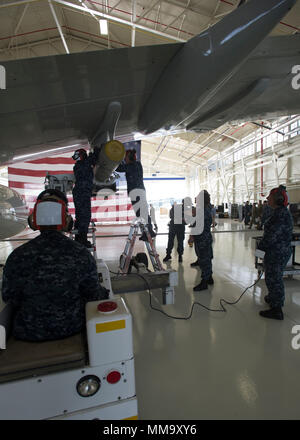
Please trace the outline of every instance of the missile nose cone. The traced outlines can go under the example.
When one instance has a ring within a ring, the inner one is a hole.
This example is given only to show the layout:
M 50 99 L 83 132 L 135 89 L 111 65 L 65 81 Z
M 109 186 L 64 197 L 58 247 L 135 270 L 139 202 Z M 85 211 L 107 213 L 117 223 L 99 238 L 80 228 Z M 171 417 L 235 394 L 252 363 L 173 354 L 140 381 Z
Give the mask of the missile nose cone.
M 124 145 L 120 142 L 116 140 L 112 140 L 112 141 L 107 142 L 104 147 L 105 154 L 109 160 L 110 159 L 112 161 L 119 162 L 123 160 L 125 156 L 125 149 Z
M 208 30 L 194 37 L 183 45 L 162 73 L 142 111 L 138 124 L 139 131 L 148 134 L 162 128 L 184 128 L 197 118 L 216 93 L 221 89 L 258 45 L 280 21 L 285 14 L 290 10 L 297 0 L 251 0 L 234 11 Z
M 104 145 L 101 149 L 98 158 L 96 166 L 94 172 L 94 177 L 96 182 L 100 182 L 104 183 L 110 179 L 113 172 L 124 158 L 125 156 L 125 147 L 120 141 L 116 140 L 111 140 Z

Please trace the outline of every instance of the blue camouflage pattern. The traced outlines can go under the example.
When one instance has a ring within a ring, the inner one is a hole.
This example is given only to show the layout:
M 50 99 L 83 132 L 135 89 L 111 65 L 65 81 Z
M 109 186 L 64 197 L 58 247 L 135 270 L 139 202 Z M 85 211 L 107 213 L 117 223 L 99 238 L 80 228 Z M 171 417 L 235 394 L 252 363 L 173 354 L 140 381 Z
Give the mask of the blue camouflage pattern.
M 13 305 L 15 310 L 13 324 L 13 336 L 18 339 L 30 341 L 42 341 L 60 339 L 76 334 L 85 328 L 85 306 L 86 302 L 108 298 L 108 291 L 100 285 L 95 261 L 90 252 L 82 245 L 70 239 L 60 232 L 53 230 L 44 231 L 37 237 L 15 249 L 8 257 L 3 270 L 3 276 L 2 297 L 4 302 L 9 302 Z
M 121 163 L 116 170 L 116 172 L 125 172 L 125 174 L 127 185 L 127 192 L 130 198 L 133 209 L 137 218 L 141 218 L 140 202 L 141 197 L 137 196 L 134 201 L 135 195 L 133 198 L 130 193 L 130 192 L 136 189 L 144 190 L 144 194 L 143 198 L 146 202 L 145 211 L 149 211 L 146 199 L 146 192 L 145 187 L 143 181 L 143 168 L 141 162 L 136 160 L 129 163 L 121 162 Z M 154 233 L 153 229 L 150 215 L 148 215 L 147 220 L 147 227 L 151 234 Z
M 174 246 L 174 242 L 175 236 L 177 239 L 177 249 L 178 255 L 183 255 L 184 251 L 185 228 L 184 213 L 184 208 L 182 205 L 182 217 L 181 219 L 182 223 L 180 224 L 175 224 L 174 221 L 174 207 L 173 205 L 169 213 L 170 221 L 169 226 L 168 241 L 167 250 L 166 248 L 167 255 L 171 255 Z
M 198 263 L 202 272 L 202 280 L 208 280 L 212 275 L 212 263 L 213 255 L 212 242 L 211 225 L 212 223 L 211 206 L 209 205 L 204 208 L 204 227 L 202 233 L 194 236 L 195 251 L 198 258 Z
M 264 263 L 265 275 L 265 280 L 268 290 L 268 294 L 271 307 L 281 307 L 284 305 L 285 295 L 283 280 L 283 273 L 292 252 L 292 247 L 291 245 L 293 229 L 293 222 L 292 217 L 289 211 L 286 207 L 280 207 L 273 210 L 273 213 L 266 222 L 264 228 L 264 234 L 262 239 L 258 245 L 258 249 L 265 251 Z
M 273 213 L 273 209 L 268 205 L 264 205 L 263 207 L 261 221 L 261 225 L 264 226 L 264 225 L 269 218 L 272 214 Z
M 116 170 L 118 172 L 125 172 L 126 179 L 127 185 L 127 190 L 128 194 L 134 189 L 144 189 L 145 191 L 145 187 L 143 181 L 143 169 L 142 165 L 140 161 L 135 161 L 127 164 L 124 162 L 121 163 Z
M 87 234 L 89 226 L 91 219 L 91 191 L 85 188 L 74 187 L 72 192 L 73 194 L 73 199 L 75 210 L 76 219 L 75 224 L 75 229 L 78 229 L 79 234 Z
M 87 234 L 89 225 L 91 220 L 91 200 L 93 185 L 94 175 L 93 168 L 95 165 L 100 151 L 97 149 L 84 160 L 77 161 L 73 168 L 75 179 L 75 185 L 72 192 L 75 209 L 76 220 L 75 227 L 78 230 L 79 234 Z

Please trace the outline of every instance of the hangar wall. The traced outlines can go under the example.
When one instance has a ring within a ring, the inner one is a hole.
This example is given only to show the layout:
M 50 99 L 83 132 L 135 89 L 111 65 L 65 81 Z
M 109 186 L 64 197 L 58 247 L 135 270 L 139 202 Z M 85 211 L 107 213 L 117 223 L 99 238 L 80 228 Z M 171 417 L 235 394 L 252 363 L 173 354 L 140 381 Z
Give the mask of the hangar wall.
M 255 141 L 251 144 L 246 140 L 244 150 L 239 143 L 228 152 L 220 152 L 212 160 L 208 161 L 207 167 L 199 167 L 195 171 L 194 176 L 190 178 L 189 188 L 193 189 L 196 194 L 202 189 L 207 189 L 211 194 L 212 202 L 217 205 L 228 202 L 233 203 L 241 203 L 247 200 L 252 201 L 265 200 L 271 189 L 281 184 L 286 185 L 291 203 L 300 203 L 300 119 L 285 128 L 285 132 L 292 135 L 276 136 L 272 133 L 261 140 Z

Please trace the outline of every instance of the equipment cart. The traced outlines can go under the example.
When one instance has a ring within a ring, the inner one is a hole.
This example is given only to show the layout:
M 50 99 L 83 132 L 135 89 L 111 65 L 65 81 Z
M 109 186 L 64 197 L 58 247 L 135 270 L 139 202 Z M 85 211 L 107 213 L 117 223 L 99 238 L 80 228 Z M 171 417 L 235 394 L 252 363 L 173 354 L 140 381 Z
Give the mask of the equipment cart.
M 287 277 L 292 278 L 294 274 L 295 275 L 300 275 L 300 262 L 296 262 L 296 258 L 295 256 L 296 250 L 296 246 L 300 246 L 300 232 L 294 232 L 293 235 L 291 244 L 292 246 L 292 254 L 288 262 L 284 271 L 284 276 L 289 276 Z M 258 275 L 260 275 L 263 270 L 263 262 L 259 257 L 255 256 L 255 267 L 258 271 Z M 255 241 L 256 245 L 255 249 L 257 249 L 259 243 L 263 237 L 262 236 L 252 237 Z

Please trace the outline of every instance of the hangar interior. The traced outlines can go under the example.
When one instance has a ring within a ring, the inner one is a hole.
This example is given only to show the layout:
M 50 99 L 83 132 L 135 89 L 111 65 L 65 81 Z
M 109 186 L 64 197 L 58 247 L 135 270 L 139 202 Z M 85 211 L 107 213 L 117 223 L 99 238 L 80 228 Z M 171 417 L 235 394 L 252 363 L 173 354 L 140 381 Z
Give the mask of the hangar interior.
M 187 195 L 193 199 L 205 188 L 211 195 L 211 201 L 217 208 L 216 226 L 213 230 L 213 265 L 214 285 L 204 292 L 194 292 L 193 288 L 200 280 L 199 269 L 189 266 L 196 259 L 194 248 L 188 246 L 188 231 L 184 243 L 183 263 L 179 263 L 175 245 L 171 260 L 163 266 L 178 273 L 174 304 L 161 305 L 161 289 L 152 289 L 152 301 L 147 291 L 121 294 L 132 314 L 136 393 L 138 405 L 138 418 L 143 420 L 258 419 L 299 419 L 299 390 L 297 384 L 300 353 L 292 344 L 294 326 L 300 325 L 300 273 L 285 278 L 285 294 L 284 321 L 263 320 L 258 313 L 265 307 L 264 300 L 267 290 L 263 279 L 247 291 L 236 305 L 226 307 L 226 312 L 210 311 L 204 308 L 220 309 L 220 299 L 235 302 L 247 287 L 254 284 L 258 276 L 255 264 L 255 238 L 263 233 L 254 227 L 250 229 L 239 219 L 238 208 L 248 200 L 253 203 L 265 200 L 272 188 L 285 185 L 294 208 L 294 232 L 300 234 L 300 114 L 285 114 L 275 117 L 228 121 L 209 131 L 187 131 L 141 136 L 141 155 L 148 201 L 155 207 L 158 230 L 155 245 L 161 261 L 165 255 L 168 236 L 169 209 Z M 56 55 L 111 50 L 124 48 L 183 43 L 221 21 L 239 6 L 241 0 L 151 0 L 102 0 L 98 1 L 68 0 L 21 0 L 17 2 L 5 0 L 0 2 L 0 62 Z M 117 273 L 119 260 L 129 231 L 129 222 L 97 222 L 96 238 L 97 257 L 104 260 L 112 273 Z M 298 35 L 300 30 L 300 0 L 271 32 L 272 37 Z M 27 228 L 16 235 L 0 240 L 0 263 L 4 264 L 12 250 L 38 234 Z M 17 166 L 4 163 L 0 170 L 0 184 L 7 187 L 10 180 L 9 166 Z M 134 252 L 145 252 L 144 243 L 137 241 Z M 295 246 L 295 260 L 300 262 L 300 250 Z M 276 58 L 272 69 L 280 69 L 280 62 Z M 173 317 L 167 316 L 152 308 L 162 310 Z M 25 161 L 36 158 L 29 153 Z M 300 50 L 296 55 L 300 65 Z M 52 150 L 50 156 L 60 152 Z

